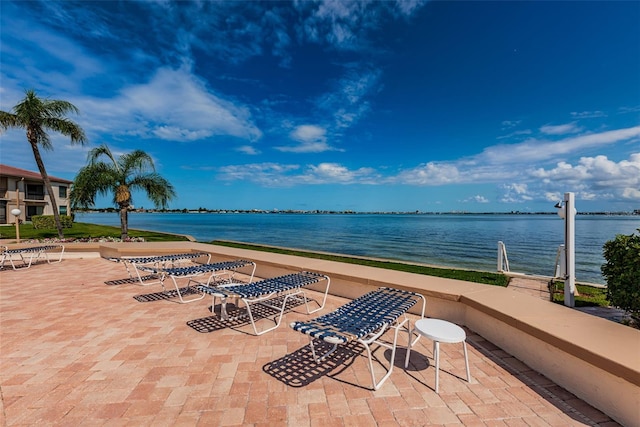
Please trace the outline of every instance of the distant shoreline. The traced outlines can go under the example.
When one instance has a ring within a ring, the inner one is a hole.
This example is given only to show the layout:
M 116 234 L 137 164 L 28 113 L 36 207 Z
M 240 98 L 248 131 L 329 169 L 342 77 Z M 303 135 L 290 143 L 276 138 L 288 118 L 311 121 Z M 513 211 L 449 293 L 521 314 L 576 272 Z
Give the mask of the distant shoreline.
M 502 212 L 477 212 L 459 211 L 437 212 L 411 211 L 354 211 L 346 210 L 342 211 L 326 210 L 294 210 L 290 209 L 284 210 L 270 210 L 252 209 L 248 210 L 240 209 L 185 209 L 133 209 L 128 213 L 173 213 L 196 214 L 293 214 L 327 215 L 329 214 L 348 215 L 557 215 L 557 212 L 524 212 L 520 211 Z M 608 212 L 577 212 L 577 215 L 627 216 L 640 216 L 640 209 L 628 212 L 629 211 Z M 120 212 L 115 208 L 97 208 L 99 209 L 77 210 L 73 212 L 84 213 L 115 213 Z

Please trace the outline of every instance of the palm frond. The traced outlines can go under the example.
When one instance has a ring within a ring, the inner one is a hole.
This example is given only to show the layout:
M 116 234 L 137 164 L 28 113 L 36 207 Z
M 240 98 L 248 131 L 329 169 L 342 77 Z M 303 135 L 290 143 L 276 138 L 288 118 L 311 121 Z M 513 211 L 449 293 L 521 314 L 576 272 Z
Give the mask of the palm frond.
M 72 121 L 66 118 L 48 117 L 42 120 L 42 127 L 62 134 L 70 137 L 72 143 L 79 143 L 83 144 L 87 139 L 83 130 L 81 127 Z
M 0 111 L 0 127 L 3 131 L 11 128 L 20 127 L 20 123 L 17 116 L 14 114 L 9 113 L 4 111 Z

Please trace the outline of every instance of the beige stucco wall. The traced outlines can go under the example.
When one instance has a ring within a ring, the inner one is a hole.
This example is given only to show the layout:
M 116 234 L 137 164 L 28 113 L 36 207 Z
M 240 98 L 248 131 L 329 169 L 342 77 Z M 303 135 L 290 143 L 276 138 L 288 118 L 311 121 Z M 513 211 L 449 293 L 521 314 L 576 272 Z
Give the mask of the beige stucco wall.
M 18 184 L 19 194 L 19 204 L 18 208 L 22 211 L 19 217 L 22 221 L 26 221 L 26 205 L 37 205 L 43 207 L 43 215 L 53 215 L 53 210 L 50 201 L 50 197 L 45 186 L 44 190 L 44 200 L 40 201 L 29 200 L 25 200 L 26 192 L 26 184 L 36 184 L 44 186 L 44 182 L 31 179 L 27 179 L 23 181 L 19 178 L 8 176 L 7 179 L 8 188 L 4 196 L 7 202 L 6 211 L 6 215 L 7 223 L 13 223 L 16 219 L 10 212 L 16 208 L 16 183 Z M 58 206 L 67 206 L 67 215 L 71 215 L 71 208 L 69 198 L 70 186 L 71 184 L 52 181 L 52 185 L 55 199 Z M 67 186 L 67 197 L 63 198 L 59 197 L 59 186 Z

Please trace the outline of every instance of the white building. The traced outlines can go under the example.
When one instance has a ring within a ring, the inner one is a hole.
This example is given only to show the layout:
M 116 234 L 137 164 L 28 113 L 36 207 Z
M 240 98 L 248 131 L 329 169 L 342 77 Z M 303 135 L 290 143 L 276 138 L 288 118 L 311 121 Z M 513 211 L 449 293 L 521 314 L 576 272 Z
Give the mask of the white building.
M 33 215 L 53 215 L 50 196 L 47 192 L 42 177 L 40 173 L 0 164 L 0 224 L 14 223 L 15 219 L 11 213 L 16 207 L 21 210 L 20 220 L 29 221 Z M 49 175 L 54 195 L 60 215 L 71 215 L 69 195 L 72 181 Z

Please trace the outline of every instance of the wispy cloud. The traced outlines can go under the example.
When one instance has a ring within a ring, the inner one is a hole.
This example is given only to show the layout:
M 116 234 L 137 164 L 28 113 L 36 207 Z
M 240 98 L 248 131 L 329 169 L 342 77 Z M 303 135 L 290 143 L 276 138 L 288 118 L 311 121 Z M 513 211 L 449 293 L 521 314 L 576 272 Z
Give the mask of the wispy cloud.
M 373 168 L 360 168 L 353 170 L 336 163 L 321 163 L 314 165 L 307 165 L 303 167 L 299 165 L 288 164 L 262 163 L 260 164 L 234 165 L 219 168 L 218 178 L 224 181 L 233 181 L 238 180 L 251 182 L 268 187 L 290 187 L 303 184 L 311 185 L 330 184 L 378 184 L 382 178 Z
M 325 113 L 331 114 L 334 118 L 335 127 L 339 129 L 351 127 L 355 124 L 364 116 L 369 113 L 371 108 L 368 99 L 380 90 L 379 82 L 381 75 L 381 70 L 366 65 L 365 67 L 348 67 L 346 73 L 340 80 L 336 82 L 334 90 L 319 97 L 316 103 L 319 109 Z
M 260 154 L 260 151 L 255 148 L 255 147 L 248 145 L 239 146 L 236 150 L 245 154 L 252 155 L 256 155 Z
M 301 16 L 301 25 L 297 28 L 297 32 L 308 41 L 331 46 L 339 50 L 356 50 L 367 46 L 367 34 L 378 27 L 379 20 L 386 15 L 409 17 L 425 4 L 425 1 L 399 0 L 395 2 L 382 2 L 346 1 L 322 0 L 315 2 L 299 2 L 293 3 Z
M 607 117 L 607 114 L 601 111 L 584 111 L 580 112 L 571 112 L 570 114 L 573 118 L 578 119 L 583 119 L 598 118 Z
M 614 161 L 602 155 L 591 157 L 580 157 L 576 164 L 561 162 L 550 168 L 535 165 L 553 158 L 559 153 L 577 153 L 589 147 L 636 139 L 640 136 L 640 126 L 568 138 L 553 142 L 529 142 L 520 144 L 493 146 L 475 156 L 448 162 L 430 162 L 413 168 L 402 170 L 393 176 L 385 175 L 373 168 L 365 167 L 351 170 L 337 163 L 324 163 L 304 168 L 288 165 L 275 168 L 272 163 L 262 167 L 255 165 L 251 168 L 261 168 L 261 173 L 256 176 L 255 172 L 239 174 L 238 170 L 245 170 L 243 165 L 219 170 L 221 179 L 248 179 L 256 182 L 290 186 L 306 183 L 338 183 L 401 184 L 421 186 L 439 186 L 461 184 L 495 183 L 502 194 L 498 199 L 504 203 L 519 203 L 535 200 L 556 200 L 563 190 L 571 188 L 584 200 L 591 200 L 598 197 L 607 198 L 615 197 L 636 200 L 640 186 L 640 153 L 631 154 L 628 160 Z M 535 156 L 535 162 L 524 154 L 535 151 L 539 150 L 551 152 L 544 155 Z M 475 202 L 484 202 L 479 197 Z M 501 155 L 488 154 L 497 152 Z
M 636 106 L 630 107 L 623 107 L 619 108 L 618 112 L 621 114 L 633 113 L 637 113 L 640 112 L 640 105 Z
M 505 120 L 501 122 L 502 128 L 502 130 L 509 130 L 514 128 L 519 125 L 522 121 L 520 120 Z
M 276 146 L 275 149 L 282 152 L 303 153 L 320 153 L 326 151 L 336 150 L 327 143 L 326 130 L 322 127 L 315 125 L 302 125 L 297 127 L 289 134 L 290 138 L 297 142 L 297 145 L 285 146 Z
M 489 199 L 481 195 L 475 195 L 473 196 L 463 200 L 463 202 L 468 203 L 472 202 L 473 203 L 480 203 L 482 204 L 489 203 Z
M 253 124 L 249 109 L 242 105 L 238 105 L 213 93 L 202 80 L 197 77 L 186 66 L 179 69 L 160 68 L 148 82 L 126 86 L 114 98 L 80 98 L 76 102 L 80 109 L 92 112 L 90 120 L 84 123 L 87 130 L 104 133 L 133 135 L 146 138 L 157 138 L 170 141 L 194 141 L 217 135 L 226 135 L 252 141 L 259 139 L 263 133 Z
M 550 160 L 558 157 L 590 148 L 602 147 L 623 141 L 631 140 L 640 137 L 640 126 L 574 136 L 554 141 L 532 138 L 518 144 L 502 145 L 496 145 L 488 147 L 480 154 L 472 158 L 475 162 L 487 164 L 504 164 L 527 163 Z
M 532 134 L 532 131 L 528 129 L 524 129 L 524 130 L 515 131 L 503 136 L 498 136 L 497 139 L 511 139 L 515 137 L 530 135 Z
M 578 126 L 577 127 L 577 122 L 566 123 L 568 124 L 556 125 L 545 125 L 540 128 L 540 130 L 543 134 L 554 135 L 562 135 L 566 134 L 577 133 L 584 129 Z
M 529 189 L 527 184 L 521 183 L 513 183 L 509 184 L 504 184 L 499 187 L 503 191 L 499 201 L 503 203 L 520 203 L 529 201 L 534 198 L 529 194 Z

